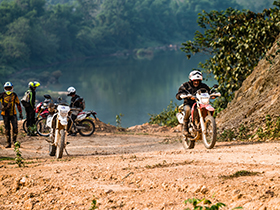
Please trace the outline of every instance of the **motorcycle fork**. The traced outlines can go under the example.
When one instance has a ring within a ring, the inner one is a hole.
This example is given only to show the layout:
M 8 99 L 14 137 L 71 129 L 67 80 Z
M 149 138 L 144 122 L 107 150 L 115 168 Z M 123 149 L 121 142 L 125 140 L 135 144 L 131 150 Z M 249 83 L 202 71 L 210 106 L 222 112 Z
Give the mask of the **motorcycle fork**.
M 206 128 L 205 125 L 204 120 L 201 109 L 197 108 L 199 109 L 197 109 L 198 111 L 200 122 L 202 133 L 205 133 L 206 132 Z
M 59 120 L 57 118 L 56 120 L 55 133 L 55 137 L 54 144 L 57 146 L 59 140 L 60 134 L 61 136 L 60 131 L 66 128 L 64 127 L 66 126 L 61 125 Z

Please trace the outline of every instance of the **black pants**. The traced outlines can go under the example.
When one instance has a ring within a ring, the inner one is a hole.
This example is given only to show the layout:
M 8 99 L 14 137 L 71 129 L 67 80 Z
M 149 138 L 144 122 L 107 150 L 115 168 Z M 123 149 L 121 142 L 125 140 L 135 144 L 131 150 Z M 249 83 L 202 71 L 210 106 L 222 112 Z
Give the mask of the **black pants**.
M 74 122 L 77 118 L 77 115 L 71 114 L 71 117 L 72 121 L 68 120 L 67 128 L 67 132 L 70 132 L 71 134 L 70 128 L 72 124 L 72 122 L 73 120 L 73 124 Z
M 12 123 L 13 131 L 13 141 L 16 142 L 16 138 L 18 133 L 18 125 L 17 116 L 15 115 L 10 116 L 8 115 L 4 115 L 1 117 L 3 117 L 5 129 L 5 135 L 7 139 L 7 141 L 10 145 L 11 141 L 11 125 Z
M 34 126 L 36 121 L 35 120 L 35 110 L 31 107 L 27 107 L 26 109 L 25 107 L 26 113 L 27 127 L 32 127 Z

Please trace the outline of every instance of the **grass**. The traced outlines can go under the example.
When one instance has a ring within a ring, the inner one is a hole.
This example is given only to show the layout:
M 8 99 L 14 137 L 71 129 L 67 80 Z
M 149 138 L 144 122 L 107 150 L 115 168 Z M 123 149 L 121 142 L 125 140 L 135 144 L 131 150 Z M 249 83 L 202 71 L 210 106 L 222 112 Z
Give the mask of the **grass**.
M 243 170 L 239 171 L 238 171 L 231 175 L 225 175 L 221 176 L 221 178 L 226 179 L 231 179 L 243 176 L 255 176 L 261 173 L 259 172 L 255 172 Z
M 192 161 L 187 162 L 187 161 L 176 163 L 167 163 L 166 159 L 165 161 L 164 159 L 163 163 L 159 163 L 151 166 L 152 165 L 147 165 L 144 167 L 148 169 L 161 168 L 170 167 L 184 165 L 188 165 L 194 162 Z
M 0 157 L 0 161 L 10 160 L 14 160 L 14 158 L 8 157 Z
M 192 198 L 193 199 L 189 199 L 185 200 L 185 204 L 189 203 L 193 205 L 193 209 L 196 210 L 219 210 L 221 206 L 221 208 L 222 208 L 226 206 L 224 203 L 219 202 L 215 204 L 211 204 L 213 203 L 209 200 L 205 198 L 202 199 Z M 238 209 L 244 209 L 241 207 L 236 207 L 231 210 Z M 191 210 L 190 208 L 186 208 L 185 210 Z

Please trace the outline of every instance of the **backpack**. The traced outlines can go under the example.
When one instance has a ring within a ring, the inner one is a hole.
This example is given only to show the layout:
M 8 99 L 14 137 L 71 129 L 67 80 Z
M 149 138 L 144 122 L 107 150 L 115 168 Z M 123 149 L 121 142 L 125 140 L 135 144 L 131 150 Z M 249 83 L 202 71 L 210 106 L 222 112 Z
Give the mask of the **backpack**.
M 25 108 L 31 106 L 30 103 L 30 90 L 29 90 L 27 91 L 26 91 L 22 99 L 21 98 L 21 103 Z
M 82 109 L 84 110 L 85 108 L 85 101 L 82 97 L 81 99 L 82 99 L 80 103 Z

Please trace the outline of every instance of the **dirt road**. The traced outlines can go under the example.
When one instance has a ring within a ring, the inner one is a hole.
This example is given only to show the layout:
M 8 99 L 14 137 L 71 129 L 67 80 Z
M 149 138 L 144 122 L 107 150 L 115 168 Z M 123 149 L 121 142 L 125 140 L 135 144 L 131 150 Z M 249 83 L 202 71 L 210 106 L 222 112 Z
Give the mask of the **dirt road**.
M 172 132 L 148 134 L 126 134 L 97 132 L 91 137 L 69 137 L 67 149 L 69 156 L 65 155 L 60 161 L 48 156 L 48 145 L 43 137 L 29 137 L 20 136 L 22 154 L 25 159 L 25 167 L 19 169 L 14 160 L 0 160 L 0 209 L 90 209 L 94 209 L 93 200 L 99 209 L 121 209 L 125 210 L 166 209 L 182 210 L 191 207 L 183 202 L 189 198 L 207 198 L 214 204 L 221 202 L 227 205 L 223 209 L 232 209 L 241 205 L 245 210 L 256 209 L 280 209 L 280 149 L 279 142 L 231 143 L 219 142 L 213 150 L 208 150 L 200 143 L 196 145 L 194 149 L 185 151 L 179 141 L 179 134 Z M 15 157 L 14 149 L 6 149 L 0 147 L 0 157 Z M 4 140 L 1 136 L 0 145 L 4 145 Z

